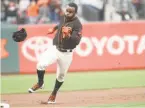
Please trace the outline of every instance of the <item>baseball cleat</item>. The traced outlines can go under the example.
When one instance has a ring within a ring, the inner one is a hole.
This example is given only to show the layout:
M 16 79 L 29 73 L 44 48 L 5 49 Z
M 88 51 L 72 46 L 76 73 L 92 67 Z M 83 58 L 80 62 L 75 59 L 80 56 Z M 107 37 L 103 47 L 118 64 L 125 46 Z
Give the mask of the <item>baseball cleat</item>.
M 49 98 L 47 103 L 49 104 L 53 104 L 56 103 L 55 98 L 56 100 L 56 96 L 51 94 Z
M 38 83 L 36 84 L 31 88 L 28 89 L 29 94 L 30 93 L 34 93 L 36 90 L 40 89 L 43 89 L 44 88 L 44 84 L 39 85 Z
M 29 88 L 28 91 L 30 93 L 34 93 L 35 91 L 31 88 Z

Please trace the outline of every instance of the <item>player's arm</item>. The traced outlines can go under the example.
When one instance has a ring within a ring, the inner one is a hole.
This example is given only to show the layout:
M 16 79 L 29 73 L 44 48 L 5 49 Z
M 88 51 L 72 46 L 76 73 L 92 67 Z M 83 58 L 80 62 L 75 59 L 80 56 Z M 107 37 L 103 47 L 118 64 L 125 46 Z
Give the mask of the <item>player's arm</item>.
M 80 23 L 76 23 L 74 29 L 73 27 L 72 33 L 70 37 L 71 40 L 77 43 L 79 43 L 81 39 L 82 35 L 82 24 Z
M 48 33 L 46 34 L 52 34 L 53 33 L 59 28 L 60 24 L 61 23 L 58 24 L 53 28 L 48 29 Z M 64 18 L 64 16 L 61 16 L 60 20 L 61 22 Z
M 58 28 L 58 25 L 57 25 L 53 28 L 48 29 L 48 30 L 47 34 L 51 34 L 55 32 Z
M 52 29 L 57 30 L 59 25 L 57 25 Z

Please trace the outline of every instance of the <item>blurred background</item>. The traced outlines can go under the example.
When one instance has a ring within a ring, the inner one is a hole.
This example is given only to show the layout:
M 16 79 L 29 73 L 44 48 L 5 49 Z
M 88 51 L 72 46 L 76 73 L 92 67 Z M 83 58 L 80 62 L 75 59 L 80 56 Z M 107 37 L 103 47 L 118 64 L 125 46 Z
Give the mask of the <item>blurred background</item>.
M 53 27 L 57 23 L 59 22 L 60 17 L 64 14 L 65 6 L 70 2 L 74 2 L 78 4 L 78 11 L 77 15 L 83 24 L 82 40 L 76 49 L 73 61 L 68 74 L 64 85 L 61 90 L 64 91 L 79 91 L 81 90 L 86 91 L 91 90 L 106 89 L 110 90 L 116 88 L 142 88 L 130 95 L 123 89 L 122 93 L 126 93 L 126 95 L 121 95 L 120 103 L 126 100 L 126 97 L 130 96 L 131 97 L 126 106 L 132 108 L 132 102 L 136 106 L 141 106 L 145 108 L 145 72 L 145 4 L 145 0 L 0 0 L 1 4 L 1 39 L 0 37 L 1 45 L 0 51 L 1 55 L 0 59 L 1 63 L 0 67 L 2 75 L 1 80 L 1 87 L 0 91 L 2 95 L 2 101 L 9 100 L 11 106 L 16 99 L 19 103 L 15 104 L 16 106 L 27 105 L 26 99 L 29 104 L 32 100 L 28 96 L 25 100 L 24 96 L 18 101 L 15 95 L 12 99 L 10 95 L 6 96 L 5 94 L 17 94 L 23 93 L 27 94 L 27 89 L 37 82 L 36 69 L 36 64 L 41 54 L 51 44 L 53 35 L 46 35 L 48 29 Z M 84 98 L 91 97 L 85 102 L 90 103 L 94 101 L 96 105 L 101 102 L 104 104 L 108 104 L 105 98 L 112 100 L 112 108 L 116 108 L 116 106 L 120 106 L 118 99 L 115 97 L 115 101 L 107 96 L 101 100 L 98 100 L 101 95 L 91 95 L 89 92 L 84 95 L 89 95 L 80 98 L 73 94 L 69 94 L 70 98 L 74 96 L 74 100 L 81 100 L 82 103 L 85 103 Z M 47 68 L 47 75 L 45 75 L 45 89 L 39 92 L 51 92 L 54 85 L 55 78 L 56 64 L 55 64 Z M 12 33 L 22 28 L 26 28 L 28 36 L 25 41 L 17 43 L 12 40 Z M 67 103 L 63 95 L 60 100 Z M 33 102 L 38 102 L 37 98 L 35 97 Z M 68 102 L 75 105 L 75 101 Z M 91 100 L 92 96 L 96 99 Z M 141 96 L 140 100 L 137 96 Z M 117 96 L 114 93 L 112 96 Z M 90 106 L 85 108 L 91 108 Z M 120 91 L 118 91 L 119 95 Z
M 80 19 L 83 23 L 93 22 L 104 21 L 121 21 L 140 20 L 144 20 L 145 18 L 145 0 L 1 0 L 1 19 L 2 23 L 15 24 L 48 24 L 55 23 L 59 22 L 59 19 L 61 15 L 62 15 L 66 5 L 70 2 L 74 2 L 78 4 L 79 8 L 79 10 L 77 14 Z

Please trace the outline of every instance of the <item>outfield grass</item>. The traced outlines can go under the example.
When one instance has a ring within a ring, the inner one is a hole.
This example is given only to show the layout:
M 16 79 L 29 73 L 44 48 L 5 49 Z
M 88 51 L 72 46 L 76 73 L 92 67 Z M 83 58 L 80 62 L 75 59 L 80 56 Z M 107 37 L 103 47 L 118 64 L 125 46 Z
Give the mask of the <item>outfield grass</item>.
M 63 91 L 83 90 L 102 89 L 120 88 L 125 87 L 138 87 L 145 86 L 145 70 L 130 70 L 126 71 L 111 71 L 99 72 L 75 73 L 68 73 L 64 84 L 61 89 Z M 1 92 L 2 94 L 11 93 L 27 93 L 27 89 L 37 82 L 37 76 L 35 75 L 14 75 L 10 76 L 2 76 L 1 79 L 2 87 Z M 46 91 L 51 91 L 54 85 L 55 81 L 55 74 L 46 74 L 45 77 L 45 89 L 44 89 L 39 92 Z
M 82 107 L 85 108 L 145 108 L 145 101 L 144 103 L 142 102 L 137 102 L 139 103 L 134 103 L 120 104 L 112 104 L 100 105 L 98 106 L 99 105 L 94 106 Z

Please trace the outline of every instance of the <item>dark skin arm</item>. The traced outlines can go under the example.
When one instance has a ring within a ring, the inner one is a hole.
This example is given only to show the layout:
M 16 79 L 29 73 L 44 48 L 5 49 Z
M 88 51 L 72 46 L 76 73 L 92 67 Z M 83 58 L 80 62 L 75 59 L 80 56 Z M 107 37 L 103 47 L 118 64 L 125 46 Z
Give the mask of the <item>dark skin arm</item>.
M 54 28 L 50 29 L 48 29 L 48 33 L 46 34 L 51 34 L 55 32 L 58 28 L 58 26 L 57 24 Z

